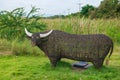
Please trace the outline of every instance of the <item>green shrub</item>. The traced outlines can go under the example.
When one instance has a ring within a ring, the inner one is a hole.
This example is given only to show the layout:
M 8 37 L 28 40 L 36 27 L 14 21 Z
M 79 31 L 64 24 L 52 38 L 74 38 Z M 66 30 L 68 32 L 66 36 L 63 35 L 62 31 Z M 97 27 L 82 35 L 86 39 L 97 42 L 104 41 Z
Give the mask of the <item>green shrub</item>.
M 6 50 L 10 50 L 11 48 L 11 44 L 8 40 L 4 39 L 0 39 L 0 50 L 3 50 L 1 51 Z
M 39 9 L 34 7 L 32 7 L 32 9 L 28 12 L 29 13 L 25 12 L 24 8 L 20 8 L 14 9 L 15 10 L 8 12 L 10 11 L 1 11 L 0 14 L 0 37 L 3 38 L 11 40 L 11 39 L 15 39 L 17 37 L 19 39 L 24 39 L 25 35 L 24 29 L 25 27 L 29 29 L 30 31 L 32 28 L 32 31 L 37 30 L 37 31 L 44 30 L 46 26 L 45 23 L 44 23 L 40 21 L 41 17 L 38 13 L 37 13 Z
M 10 55 L 23 56 L 27 55 L 30 56 L 44 56 L 44 54 L 39 48 L 34 46 L 35 47 L 31 46 L 31 45 L 30 41 L 26 40 L 26 39 L 23 41 L 18 41 L 20 40 L 16 38 L 15 40 L 11 41 L 9 41 L 5 39 L 0 39 L 0 54 L 3 55 Z
M 43 56 L 42 52 L 43 53 L 38 47 L 35 47 L 31 46 L 30 42 L 27 41 L 29 40 L 19 41 L 18 40 L 19 39 L 14 40 L 12 43 L 11 50 L 13 55 L 28 55 L 39 56 Z

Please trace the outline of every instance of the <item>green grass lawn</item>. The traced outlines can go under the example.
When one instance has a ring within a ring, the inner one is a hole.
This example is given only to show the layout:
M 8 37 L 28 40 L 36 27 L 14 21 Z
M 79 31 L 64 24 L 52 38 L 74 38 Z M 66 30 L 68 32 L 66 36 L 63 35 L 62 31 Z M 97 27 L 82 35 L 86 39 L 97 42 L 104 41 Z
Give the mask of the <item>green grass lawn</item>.
M 50 63 L 47 57 L 43 57 L 37 56 L 39 57 L 31 56 L 0 56 L 0 80 L 119 80 L 120 78 L 120 54 L 116 53 L 114 53 L 111 57 L 110 63 L 109 65 L 105 65 L 100 69 L 98 70 L 93 67 L 91 67 L 88 69 L 81 71 L 72 70 L 71 65 L 73 61 L 66 59 L 62 59 L 62 61 L 58 62 L 57 66 L 56 68 L 52 68 Z

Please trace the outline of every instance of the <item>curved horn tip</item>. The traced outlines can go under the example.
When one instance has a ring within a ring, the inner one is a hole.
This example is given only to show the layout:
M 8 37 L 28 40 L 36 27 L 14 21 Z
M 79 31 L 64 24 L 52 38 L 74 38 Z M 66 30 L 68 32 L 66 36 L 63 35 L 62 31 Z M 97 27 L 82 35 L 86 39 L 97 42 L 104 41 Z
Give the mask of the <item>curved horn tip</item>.
M 40 34 L 40 38 L 43 38 L 49 36 L 53 31 L 54 30 L 50 30 L 49 32 L 44 34 Z
M 32 35 L 32 33 L 28 32 L 26 28 L 25 27 L 25 32 L 27 35 L 27 36 L 31 37 Z

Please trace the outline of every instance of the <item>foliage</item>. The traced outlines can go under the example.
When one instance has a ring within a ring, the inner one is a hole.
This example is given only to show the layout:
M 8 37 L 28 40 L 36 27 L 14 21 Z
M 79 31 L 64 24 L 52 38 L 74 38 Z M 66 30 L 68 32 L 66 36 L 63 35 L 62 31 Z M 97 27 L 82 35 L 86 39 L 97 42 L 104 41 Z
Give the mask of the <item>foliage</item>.
M 83 6 L 81 11 L 80 12 L 81 15 L 87 17 L 89 16 L 91 10 L 92 11 L 96 8 L 94 6 L 90 5 L 86 4 L 88 5 Z
M 37 46 L 35 47 L 34 45 L 34 47 L 30 44 L 30 40 L 28 43 L 28 40 L 25 39 L 25 40 L 21 42 L 22 41 L 18 41 L 18 39 L 16 39 L 12 41 L 11 45 L 11 49 L 10 50 L 12 55 L 21 56 L 27 55 L 30 56 L 43 56 L 43 54 L 41 53 L 43 53 Z
M 101 2 L 101 3 L 97 8 L 91 5 L 88 5 L 88 4 L 82 7 L 82 10 L 80 12 L 69 14 L 71 15 L 67 15 L 67 16 L 78 17 L 76 18 L 87 17 L 87 18 L 90 17 L 91 19 L 100 18 L 108 19 L 113 18 L 120 18 L 120 0 L 104 0 L 102 1 Z
M 8 12 L 10 11 L 1 11 L 0 14 L 0 36 L 1 38 L 12 39 L 16 38 L 16 37 L 20 39 L 23 39 L 25 35 L 24 30 L 25 27 L 31 29 L 33 29 L 44 30 L 46 26 L 45 23 L 40 22 L 40 20 L 41 18 L 39 14 L 37 14 L 37 13 L 39 9 L 34 7 L 32 7 L 32 9 L 28 12 L 29 13 L 25 12 L 24 8 L 20 8 L 14 9 L 15 10 Z
M 46 18 L 48 19 L 52 19 L 61 18 L 65 18 L 65 16 L 63 15 L 56 15 L 52 16 Z
M 100 6 L 93 11 L 92 11 L 90 15 L 92 19 L 93 18 L 116 18 L 120 17 L 120 4 L 118 0 L 105 0 L 101 2 Z
M 30 41 L 29 41 L 25 39 L 24 41 L 19 41 L 17 38 L 11 41 L 9 41 L 5 39 L 0 39 L 0 54 L 3 55 L 10 55 L 23 56 L 27 55 L 30 56 L 43 56 L 43 52 L 37 47 L 33 46 L 35 47 L 31 46 L 31 45 Z
M 88 5 L 83 6 L 81 11 L 80 12 L 72 13 L 63 17 L 64 18 L 68 18 L 75 17 L 80 18 L 84 17 L 88 18 L 92 11 L 94 11 L 95 7 L 91 5 L 87 4 Z

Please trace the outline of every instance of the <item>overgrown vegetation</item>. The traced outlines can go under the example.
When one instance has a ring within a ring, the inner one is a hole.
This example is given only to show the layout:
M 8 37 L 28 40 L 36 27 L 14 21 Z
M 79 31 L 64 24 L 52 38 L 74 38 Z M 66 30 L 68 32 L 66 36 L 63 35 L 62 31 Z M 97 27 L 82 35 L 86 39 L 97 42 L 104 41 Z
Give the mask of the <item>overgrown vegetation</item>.
M 84 17 L 93 19 L 100 18 L 104 19 L 103 18 L 105 19 L 116 18 L 120 18 L 120 0 L 104 0 L 100 2 L 102 3 L 97 7 L 95 7 L 93 6 L 88 4 L 82 7 L 82 10 L 80 12 L 74 13 L 70 15 L 67 16 L 78 17 L 80 18 L 84 16 Z
M 20 41 L 16 38 L 15 40 L 9 41 L 5 39 L 0 39 L 0 55 L 10 55 L 23 56 L 27 55 L 28 56 L 44 56 L 42 51 L 38 48 L 34 46 L 35 47 L 31 46 L 30 40 L 29 42 L 27 39 L 24 39 L 24 41 Z
M 42 20 L 48 24 L 47 30 L 48 29 L 54 29 L 63 30 L 63 31 L 75 34 L 105 34 L 111 37 L 113 40 L 115 44 L 120 44 L 120 24 L 119 26 L 120 20 L 118 19 L 107 19 L 109 20 L 102 19 L 98 19 L 90 20 L 92 19 L 87 19 L 83 17 L 84 18 L 76 18 L 60 19 L 53 19 L 49 20 L 49 19 Z
M 32 28 L 32 31 L 36 30 L 37 31 L 44 30 L 46 26 L 44 23 L 40 22 L 41 16 L 37 13 L 39 9 L 39 8 L 32 7 L 32 9 L 28 12 L 29 13 L 25 12 L 24 8 L 18 8 L 11 11 L 1 11 L 0 14 L 0 37 L 2 38 L 9 39 L 9 40 L 17 38 L 19 39 L 23 39 L 25 38 L 24 35 L 25 37 L 24 29 L 25 27 L 29 29 L 30 31 Z
M 54 29 L 61 30 L 69 33 L 76 34 L 105 34 L 109 36 L 113 41 L 115 45 L 120 45 L 120 24 L 119 26 L 120 20 L 118 19 L 111 19 L 107 20 L 107 21 L 103 19 L 93 20 L 88 19 L 84 18 L 78 19 L 80 18 L 70 18 L 68 19 L 44 19 L 41 21 L 48 25 L 47 29 L 46 27 L 47 30 Z M 7 39 L 0 40 L 0 50 L 4 50 L 11 51 L 12 54 L 17 55 L 33 55 L 35 56 L 40 55 L 44 56 L 43 55 L 40 50 L 36 47 L 35 48 L 31 46 L 31 44 L 29 40 L 25 38 L 25 40 L 24 41 L 20 41 L 18 40 L 20 39 L 16 38 L 11 41 L 5 40 Z M 37 32 L 37 31 L 38 30 L 34 31 Z M 24 30 L 23 31 L 24 33 Z
M 101 2 L 100 6 L 93 11 L 91 12 L 90 17 L 93 18 L 118 18 L 119 17 L 120 19 L 120 1 L 118 0 L 105 0 Z

